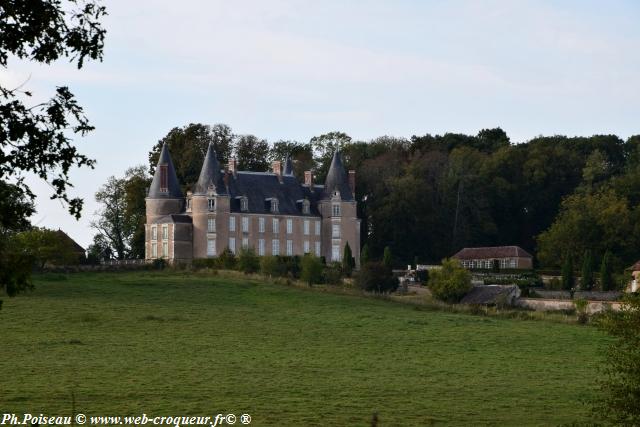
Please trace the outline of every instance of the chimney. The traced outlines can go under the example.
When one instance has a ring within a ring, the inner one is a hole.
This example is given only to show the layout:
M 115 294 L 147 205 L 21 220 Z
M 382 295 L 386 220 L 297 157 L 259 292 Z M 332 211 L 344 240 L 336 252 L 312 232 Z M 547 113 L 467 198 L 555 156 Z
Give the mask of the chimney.
M 278 160 L 276 160 L 272 162 L 272 169 L 273 173 L 277 176 L 280 183 L 284 182 L 283 181 L 282 176 L 282 162 Z
M 236 158 L 233 157 L 229 159 L 228 168 L 229 172 L 231 172 L 235 177 L 237 170 L 237 162 Z
M 354 170 L 349 170 L 348 174 L 349 186 L 352 192 L 352 195 L 355 196 L 355 185 L 356 171 Z
M 312 191 L 313 191 L 313 172 L 310 170 L 304 172 L 304 185 L 309 186 Z

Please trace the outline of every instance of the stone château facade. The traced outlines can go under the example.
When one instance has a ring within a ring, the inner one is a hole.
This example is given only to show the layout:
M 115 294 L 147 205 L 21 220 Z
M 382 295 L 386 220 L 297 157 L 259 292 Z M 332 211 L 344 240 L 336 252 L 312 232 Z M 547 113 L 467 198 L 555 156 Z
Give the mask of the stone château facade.
M 225 171 L 221 168 L 212 144 L 208 148 L 198 181 L 193 189 L 183 196 L 167 146 L 163 145 L 157 167 L 146 200 L 146 259 L 162 258 L 170 262 L 189 262 L 193 259 L 217 257 L 226 247 L 236 254 L 241 248 L 252 248 L 258 256 L 273 255 L 293 256 L 308 253 L 323 257 L 327 262 L 341 261 L 347 241 L 358 266 L 360 254 L 360 221 L 357 216 L 355 193 L 355 171 L 346 172 L 339 152 L 335 153 L 324 185 L 315 185 L 312 171 L 306 171 L 304 183 L 300 183 L 294 175 L 291 159 L 273 162 L 271 172 L 238 171 L 235 159 L 231 159 Z

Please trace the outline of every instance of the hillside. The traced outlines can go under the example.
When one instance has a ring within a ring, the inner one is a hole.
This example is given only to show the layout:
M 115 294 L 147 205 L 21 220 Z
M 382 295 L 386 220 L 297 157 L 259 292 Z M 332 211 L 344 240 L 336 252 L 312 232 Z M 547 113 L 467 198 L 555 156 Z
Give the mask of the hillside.
M 594 396 L 596 369 L 605 337 L 594 328 L 539 321 L 523 321 L 417 310 L 409 306 L 378 299 L 341 295 L 263 283 L 236 276 L 169 273 L 124 273 L 39 277 L 33 293 L 5 300 L 0 316 L 2 341 L 0 348 L 0 406 L 5 412 L 57 414 L 70 414 L 72 389 L 75 395 L 77 412 L 93 415 L 212 415 L 219 413 L 252 414 L 252 425 L 368 425 L 373 412 L 379 413 L 380 425 L 424 425 L 436 420 L 448 425 L 553 425 L 588 419 L 588 408 L 581 402 Z

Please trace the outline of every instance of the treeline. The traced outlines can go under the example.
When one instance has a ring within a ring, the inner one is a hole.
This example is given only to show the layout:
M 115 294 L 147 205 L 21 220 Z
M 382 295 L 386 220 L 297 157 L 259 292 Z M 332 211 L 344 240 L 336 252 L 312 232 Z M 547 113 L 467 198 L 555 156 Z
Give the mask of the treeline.
M 152 148 L 149 154 L 149 172 L 153 172 L 161 146 L 165 141 L 169 145 L 180 182 L 186 191 L 196 182 L 208 143 L 214 143 L 220 162 L 226 163 L 231 156 L 236 156 L 240 169 L 267 171 L 272 160 L 291 156 L 294 161 L 294 172 L 302 180 L 304 170 L 315 169 L 318 182 L 323 182 L 334 149 L 341 148 L 347 168 L 356 170 L 356 194 L 362 226 L 362 243 L 367 245 L 373 259 L 381 258 L 385 247 L 390 246 L 396 266 L 414 262 L 438 262 L 466 246 L 518 245 L 536 254 L 539 266 L 558 268 L 569 255 L 578 266 L 587 251 L 597 262 L 609 250 L 614 267 L 619 271 L 640 257 L 636 250 L 640 241 L 640 135 L 624 140 L 614 135 L 597 135 L 589 137 L 541 136 L 524 143 L 514 144 L 502 129 L 485 129 L 474 135 L 454 134 L 413 136 L 409 139 L 384 136 L 368 141 L 354 141 L 345 133 L 333 132 L 312 138 L 309 142 L 279 141 L 272 143 L 252 135 L 235 135 L 228 125 L 191 124 L 182 128 L 174 128 Z M 145 205 L 134 198 L 130 202 L 141 208 Z M 140 248 L 130 253 L 142 254 Z

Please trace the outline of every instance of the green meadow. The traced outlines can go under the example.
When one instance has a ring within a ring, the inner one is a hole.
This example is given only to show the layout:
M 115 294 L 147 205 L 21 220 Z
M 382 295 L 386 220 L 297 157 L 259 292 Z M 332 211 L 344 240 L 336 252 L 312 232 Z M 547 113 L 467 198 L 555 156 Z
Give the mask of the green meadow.
M 74 395 L 75 411 L 90 415 L 134 415 L 165 416 L 180 415 L 251 414 L 253 426 L 366 426 L 377 412 L 380 426 L 447 425 L 555 425 L 589 421 L 588 401 L 596 396 L 596 382 L 606 337 L 595 328 L 549 321 L 528 321 L 434 311 L 386 300 L 269 283 L 232 273 L 204 274 L 169 272 L 38 275 L 35 291 L 15 298 L 5 298 L 0 317 L 0 412 L 71 415 Z

